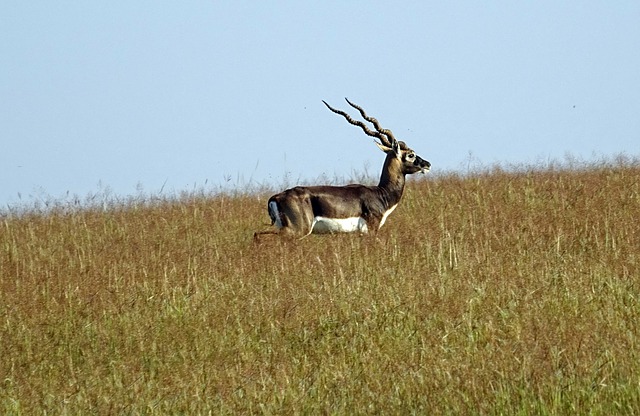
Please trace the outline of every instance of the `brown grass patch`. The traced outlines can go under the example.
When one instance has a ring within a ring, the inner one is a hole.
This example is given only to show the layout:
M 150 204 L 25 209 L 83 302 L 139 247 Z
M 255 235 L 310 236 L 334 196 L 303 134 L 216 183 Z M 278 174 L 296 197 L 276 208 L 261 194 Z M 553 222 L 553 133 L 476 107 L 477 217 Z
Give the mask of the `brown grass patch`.
M 267 224 L 266 195 L 190 197 L 138 206 L 128 205 L 5 215 L 0 221 L 0 408 L 6 413 L 266 413 L 402 414 L 475 413 L 505 414 L 640 413 L 639 345 L 640 299 L 640 168 L 637 163 L 614 163 L 582 169 L 508 172 L 497 169 L 464 176 L 451 174 L 410 183 L 403 202 L 377 236 L 314 236 L 290 242 L 274 237 L 254 246 L 251 233 Z

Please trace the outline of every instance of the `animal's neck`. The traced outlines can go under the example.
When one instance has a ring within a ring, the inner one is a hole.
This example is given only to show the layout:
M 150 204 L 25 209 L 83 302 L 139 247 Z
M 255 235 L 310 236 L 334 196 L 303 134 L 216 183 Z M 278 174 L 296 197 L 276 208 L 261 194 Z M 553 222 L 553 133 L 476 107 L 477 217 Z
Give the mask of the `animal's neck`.
M 395 157 L 391 155 L 388 155 L 384 163 L 378 187 L 384 194 L 388 205 L 390 207 L 397 204 L 400 200 L 403 193 L 405 182 L 405 176 L 402 172 L 401 167 L 401 162 Z

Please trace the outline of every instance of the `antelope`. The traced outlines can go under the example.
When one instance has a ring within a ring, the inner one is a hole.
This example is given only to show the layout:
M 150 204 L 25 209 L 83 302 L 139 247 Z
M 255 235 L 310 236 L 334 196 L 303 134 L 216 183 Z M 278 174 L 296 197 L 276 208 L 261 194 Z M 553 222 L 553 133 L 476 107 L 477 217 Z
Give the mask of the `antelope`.
M 376 131 L 371 130 L 364 122 L 354 119 L 346 112 L 333 108 L 323 100 L 326 107 L 331 111 L 345 118 L 349 123 L 362 129 L 366 135 L 379 139 L 373 141 L 386 155 L 378 186 L 368 186 L 360 184 L 352 184 L 344 186 L 299 186 L 291 188 L 270 197 L 267 205 L 271 223 L 278 229 L 254 233 L 256 240 L 260 234 L 280 234 L 305 237 L 313 233 L 333 233 L 354 232 L 365 233 L 379 230 L 400 202 L 404 189 L 406 175 L 420 172 L 425 173 L 429 171 L 431 164 L 419 156 L 402 141 L 398 141 L 390 130 L 382 128 L 376 118 L 368 116 L 362 108 L 345 98 L 348 104 L 359 112 L 363 119 L 372 124 Z

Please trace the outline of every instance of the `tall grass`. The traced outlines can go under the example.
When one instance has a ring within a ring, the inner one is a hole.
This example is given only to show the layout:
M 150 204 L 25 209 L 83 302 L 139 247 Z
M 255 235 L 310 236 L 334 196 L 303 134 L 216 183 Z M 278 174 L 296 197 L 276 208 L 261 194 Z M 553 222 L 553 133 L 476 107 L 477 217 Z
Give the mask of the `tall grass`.
M 636 414 L 640 412 L 640 163 L 620 161 L 568 169 L 550 165 L 540 170 L 489 169 L 463 175 L 445 174 L 410 183 L 402 203 L 377 235 L 310 236 L 301 240 L 266 239 L 253 245 L 252 232 L 267 226 L 266 194 L 189 195 L 146 203 L 130 203 L 4 213 L 0 223 L 0 412 L 8 414 L 104 414 L 227 413 L 435 414 L 452 413 L 513 414 Z

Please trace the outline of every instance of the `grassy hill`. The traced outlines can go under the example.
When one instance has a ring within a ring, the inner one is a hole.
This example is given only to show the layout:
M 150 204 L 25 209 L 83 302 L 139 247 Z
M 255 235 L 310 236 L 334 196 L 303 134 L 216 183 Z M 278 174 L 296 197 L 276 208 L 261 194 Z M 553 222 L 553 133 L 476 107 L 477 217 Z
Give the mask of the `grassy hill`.
M 310 236 L 299 241 L 269 237 L 254 245 L 251 233 L 267 226 L 266 194 L 186 196 L 161 201 L 69 209 L 29 210 L 0 216 L 0 412 L 7 414 L 80 414 L 252 413 L 411 414 L 471 413 L 506 414 L 640 414 L 640 163 L 620 161 L 570 169 L 550 166 L 537 170 L 505 171 L 497 168 L 466 175 L 446 174 L 408 183 L 404 200 L 377 235 Z

